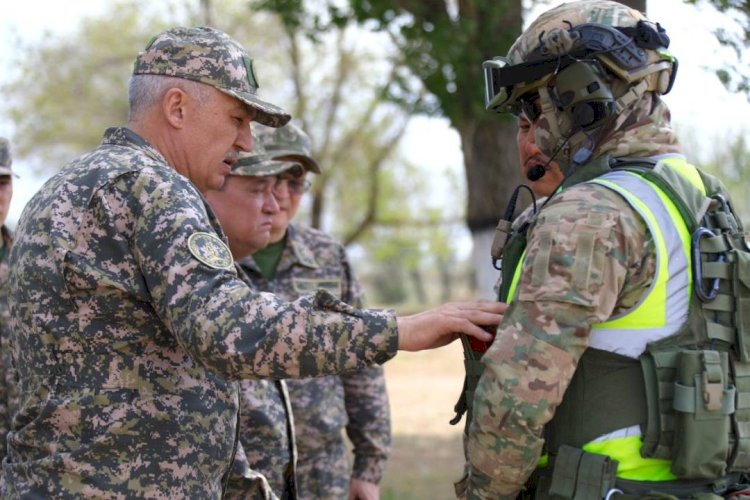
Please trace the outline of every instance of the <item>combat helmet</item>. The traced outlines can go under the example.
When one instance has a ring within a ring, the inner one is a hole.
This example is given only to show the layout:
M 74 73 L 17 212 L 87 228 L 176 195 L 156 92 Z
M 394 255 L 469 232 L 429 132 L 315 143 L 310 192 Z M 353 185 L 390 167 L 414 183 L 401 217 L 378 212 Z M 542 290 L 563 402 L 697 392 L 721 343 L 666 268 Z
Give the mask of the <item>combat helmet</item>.
M 292 123 L 276 128 L 254 123 L 252 127 L 253 143 L 253 151 L 249 154 L 242 156 L 242 163 L 249 164 L 267 162 L 272 160 L 291 162 L 301 165 L 305 170 L 315 173 L 320 173 L 320 165 L 312 158 L 311 141 L 308 135 L 299 127 Z
M 666 94 L 672 89 L 677 69 L 677 60 L 667 50 L 670 41 L 664 29 L 657 23 L 653 23 L 638 11 L 610 0 L 582 0 L 561 5 L 546 12 L 536 19 L 512 45 L 506 57 L 497 57 L 483 63 L 485 82 L 485 108 L 501 113 L 523 113 L 533 121 L 540 117 L 544 119 L 543 133 L 537 140 L 540 148 L 564 166 L 573 163 L 581 164 L 589 159 L 597 130 L 648 92 Z

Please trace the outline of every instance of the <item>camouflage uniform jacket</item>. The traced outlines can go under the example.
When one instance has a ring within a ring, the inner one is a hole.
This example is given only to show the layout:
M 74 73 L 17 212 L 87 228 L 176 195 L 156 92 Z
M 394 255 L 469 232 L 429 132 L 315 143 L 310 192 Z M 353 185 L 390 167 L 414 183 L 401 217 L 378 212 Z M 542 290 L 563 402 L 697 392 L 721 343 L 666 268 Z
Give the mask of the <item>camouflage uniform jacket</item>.
M 108 129 L 101 146 L 64 167 L 28 203 L 19 222 L 9 262 L 9 282 L 12 340 L 20 378 L 21 405 L 8 438 L 4 497 L 36 496 L 41 497 L 90 496 L 112 497 L 219 498 L 237 440 L 238 390 L 234 379 L 260 377 L 299 377 L 329 374 L 384 361 L 396 353 L 398 342 L 395 315 L 386 311 L 358 311 L 324 293 L 289 304 L 270 294 L 256 293 L 237 277 L 227 246 L 218 238 L 219 224 L 190 180 L 170 168 L 158 151 L 128 128 Z
M 354 446 L 354 461 L 352 477 L 378 484 L 381 480 L 391 443 L 389 406 L 382 367 L 376 366 L 338 376 L 287 381 L 294 415 L 298 455 L 298 475 L 301 497 L 316 496 L 315 492 L 304 491 L 309 478 L 302 477 L 305 469 L 313 460 L 325 463 L 327 450 L 334 456 L 336 448 L 345 449 L 341 431 L 345 428 L 348 436 Z M 361 307 L 363 298 L 361 287 L 354 276 L 343 247 L 326 234 L 312 228 L 290 225 L 287 234 L 286 244 L 277 268 L 275 279 L 269 283 L 263 277 L 251 257 L 239 262 L 259 289 L 272 292 L 290 300 L 311 293 L 320 288 L 326 289 L 355 307 Z
M 541 433 L 544 425 L 552 418 L 575 371 L 578 361 L 588 345 L 591 325 L 602 322 L 634 306 L 651 282 L 655 273 L 656 254 L 652 236 L 639 215 L 623 198 L 604 187 L 592 184 L 581 184 L 569 188 L 554 197 L 539 213 L 529 232 L 527 249 L 516 294 L 499 327 L 495 341 L 483 357 L 485 368 L 475 395 L 474 412 L 467 443 L 470 470 L 467 498 L 515 498 L 536 466 L 543 444 Z
M 10 232 L 4 224 L 0 229 L 0 236 L 3 244 L 0 250 L 0 463 L 6 454 L 6 436 L 10 428 L 12 416 L 18 404 L 18 388 L 17 375 L 13 366 L 10 347 L 8 343 L 10 339 L 10 316 L 7 297 L 8 254 L 12 245 L 12 237 Z
M 257 473 L 263 475 L 275 496 L 282 498 L 293 498 L 294 495 L 290 488 L 295 482 L 296 449 L 295 444 L 294 425 L 287 387 L 285 380 L 243 380 L 241 384 L 240 401 L 239 437 L 246 464 L 235 458 L 225 497 L 229 499 L 242 498 L 255 498 L 257 484 L 247 481 L 243 474 L 245 465 Z M 255 288 L 245 272 L 240 268 L 238 273 L 251 287 Z

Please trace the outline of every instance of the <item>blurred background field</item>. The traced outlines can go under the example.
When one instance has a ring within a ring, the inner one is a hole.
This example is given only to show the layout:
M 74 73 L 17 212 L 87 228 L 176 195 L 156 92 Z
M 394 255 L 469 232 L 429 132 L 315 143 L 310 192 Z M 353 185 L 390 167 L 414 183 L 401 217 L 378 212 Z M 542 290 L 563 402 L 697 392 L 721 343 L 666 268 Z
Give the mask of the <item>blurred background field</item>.
M 461 435 L 464 421 L 453 427 L 448 422 L 454 416 L 453 408 L 463 384 L 463 362 L 460 342 L 455 342 L 445 348 L 419 353 L 402 353 L 384 365 L 391 406 L 393 435 L 393 452 L 381 488 L 381 498 L 396 500 L 426 499 L 433 500 L 454 499 L 453 482 L 462 476 L 463 456 Z

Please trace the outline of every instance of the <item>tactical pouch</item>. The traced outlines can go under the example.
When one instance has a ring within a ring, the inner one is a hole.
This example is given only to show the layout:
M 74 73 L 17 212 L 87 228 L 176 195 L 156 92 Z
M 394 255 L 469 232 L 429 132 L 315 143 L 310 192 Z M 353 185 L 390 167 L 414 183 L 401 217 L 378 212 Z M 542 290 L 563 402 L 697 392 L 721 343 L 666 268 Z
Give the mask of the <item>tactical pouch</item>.
M 726 474 L 726 464 L 729 453 L 730 416 L 735 410 L 735 389 L 728 381 L 728 353 L 710 350 L 681 350 L 679 357 L 674 390 L 673 407 L 677 413 L 671 470 L 678 477 L 689 479 L 712 478 L 721 477 Z
M 664 459 L 670 459 L 672 455 L 671 448 L 674 442 L 675 421 L 673 405 L 674 382 L 679 353 L 678 348 L 669 348 L 664 350 L 648 351 L 642 355 L 640 359 L 644 377 L 648 416 L 647 422 L 642 437 L 643 442 L 641 453 L 644 457 Z
M 541 476 L 535 491 L 534 499 L 565 499 L 588 500 L 605 498 L 607 494 L 615 485 L 618 462 L 604 455 L 592 454 L 571 446 L 562 445 L 554 459 L 551 478 L 546 475 Z

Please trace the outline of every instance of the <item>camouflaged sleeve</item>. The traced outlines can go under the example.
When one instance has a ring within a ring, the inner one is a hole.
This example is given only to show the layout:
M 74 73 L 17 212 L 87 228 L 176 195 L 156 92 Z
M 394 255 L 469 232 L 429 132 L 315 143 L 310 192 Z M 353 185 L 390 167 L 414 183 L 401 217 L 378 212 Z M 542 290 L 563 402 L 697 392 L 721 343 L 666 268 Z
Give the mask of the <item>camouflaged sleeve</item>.
M 211 255 L 193 245 L 190 238 L 198 235 L 213 246 L 209 251 L 221 254 L 213 228 L 208 224 L 202 198 L 188 182 L 178 183 L 142 174 L 138 177 L 123 176 L 108 194 L 106 202 L 114 214 L 124 214 L 114 224 L 127 235 L 156 312 L 175 335 L 182 347 L 204 366 L 230 379 L 263 377 L 280 378 L 324 375 L 383 362 L 396 354 L 398 340 L 395 315 L 389 311 L 357 311 L 330 296 L 321 295 L 288 303 L 271 294 L 254 292 L 238 278 L 230 258 L 228 263 L 197 258 Z
M 12 237 L 6 226 L 1 226 L 0 231 L 0 236 L 3 240 L 3 250 L 4 258 L 0 258 L 0 464 L 6 454 L 6 437 L 11 428 L 12 417 L 19 404 L 18 397 L 18 375 L 14 365 L 12 354 L 12 347 L 10 343 L 10 313 L 8 305 L 8 254 L 12 245 Z
M 642 220 L 619 196 L 601 187 L 586 185 L 572 188 L 555 197 L 544 209 L 529 235 L 528 248 L 516 299 L 506 313 L 495 340 L 483 359 L 485 369 L 478 386 L 474 403 L 474 416 L 470 427 L 467 446 L 470 468 L 467 494 L 469 498 L 515 498 L 536 465 L 543 443 L 541 429 L 552 417 L 572 377 L 579 359 L 587 345 L 591 325 L 605 320 L 648 287 L 653 275 L 654 249 Z

